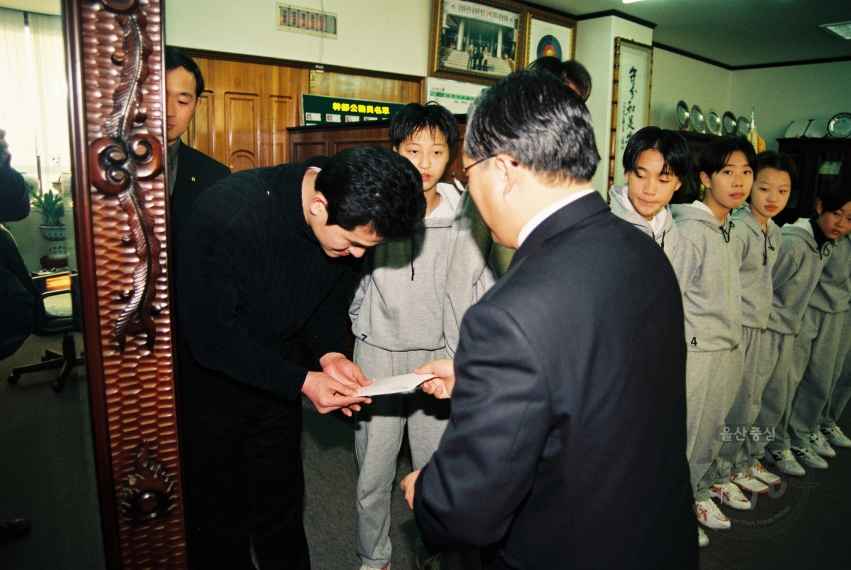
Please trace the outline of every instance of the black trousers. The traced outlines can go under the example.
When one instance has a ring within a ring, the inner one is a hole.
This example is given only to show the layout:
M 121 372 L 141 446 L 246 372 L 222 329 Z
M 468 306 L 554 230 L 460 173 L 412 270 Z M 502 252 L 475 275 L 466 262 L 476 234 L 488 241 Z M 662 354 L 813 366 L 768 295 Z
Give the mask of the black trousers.
M 252 543 L 262 569 L 310 569 L 308 546 L 303 525 L 304 479 L 300 448 L 302 428 L 301 398 L 294 401 L 270 401 L 247 409 L 232 411 L 181 410 L 181 419 L 185 483 L 189 561 L 191 570 L 254 570 L 248 546 Z

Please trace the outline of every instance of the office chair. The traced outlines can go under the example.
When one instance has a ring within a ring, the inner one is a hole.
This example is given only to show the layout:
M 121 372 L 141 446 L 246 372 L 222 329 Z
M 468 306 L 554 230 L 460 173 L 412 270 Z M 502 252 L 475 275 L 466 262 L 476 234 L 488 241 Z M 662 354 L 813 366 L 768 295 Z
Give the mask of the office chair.
M 14 368 L 7 380 L 12 385 L 17 384 L 22 374 L 44 370 L 61 369 L 59 376 L 52 386 L 53 391 L 59 393 L 64 389 L 66 381 L 74 367 L 84 365 L 85 359 L 77 356 L 74 337 L 74 331 L 82 331 L 79 307 L 79 298 L 76 273 L 69 272 L 31 276 L 27 271 L 13 238 L 5 227 L 0 226 L 0 242 L 5 258 L 19 261 L 8 265 L 7 270 L 13 272 L 35 298 L 34 314 L 35 322 L 34 334 L 41 336 L 49 336 L 64 333 L 61 353 L 47 349 L 41 362 Z

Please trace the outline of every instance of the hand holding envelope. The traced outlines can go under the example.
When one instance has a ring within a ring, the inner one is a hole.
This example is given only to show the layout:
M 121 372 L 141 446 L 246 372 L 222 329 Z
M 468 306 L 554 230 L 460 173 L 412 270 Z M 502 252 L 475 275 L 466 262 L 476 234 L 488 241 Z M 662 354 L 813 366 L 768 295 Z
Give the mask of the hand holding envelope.
M 455 382 L 454 369 L 454 361 L 450 359 L 443 359 L 428 363 L 416 369 L 414 373 L 378 379 L 368 386 L 360 388 L 356 396 L 375 396 L 388 394 L 413 392 L 419 385 L 426 393 L 431 394 L 440 399 L 446 399 L 450 397 Z

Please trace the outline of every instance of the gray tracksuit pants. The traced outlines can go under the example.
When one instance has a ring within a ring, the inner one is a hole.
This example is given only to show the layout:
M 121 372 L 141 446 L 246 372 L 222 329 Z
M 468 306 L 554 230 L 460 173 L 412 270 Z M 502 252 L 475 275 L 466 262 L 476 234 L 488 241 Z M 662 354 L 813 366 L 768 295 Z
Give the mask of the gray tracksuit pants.
M 846 313 L 847 316 L 841 339 L 845 346 L 841 346 L 838 361 L 839 374 L 825 411 L 822 423 L 822 427 L 836 427 L 836 423 L 844 410 L 851 396 L 851 313 Z
M 840 346 L 846 344 L 846 340 L 842 335 L 849 312 L 830 313 L 809 307 L 804 321 L 810 321 L 818 333 L 812 342 L 809 360 L 797 389 L 793 402 L 787 431 L 792 446 L 801 447 L 810 447 L 809 436 L 818 430 L 822 422 L 825 409 L 829 404 L 830 398 L 839 376 L 841 363 L 837 363 Z
M 715 471 L 712 467 L 722 443 L 721 435 L 725 419 L 729 410 L 729 404 L 737 390 L 742 377 L 741 353 L 736 349 L 706 352 L 688 351 L 686 377 L 687 401 L 687 453 L 691 475 L 691 480 L 696 502 L 709 499 L 709 488 L 714 482 Z
M 412 457 L 413 469 L 419 470 L 427 463 L 438 446 L 449 416 L 449 400 L 439 400 L 420 391 L 410 394 L 376 396 L 371 403 L 355 414 L 355 446 L 359 472 L 356 497 L 357 551 L 364 565 L 379 569 L 390 561 L 392 550 L 390 539 L 390 499 L 396 472 L 396 464 L 406 424 Z M 367 378 L 377 378 L 410 373 L 417 367 L 434 360 L 446 357 L 446 350 L 395 352 L 387 351 L 356 340 L 354 360 L 362 369 Z
M 766 340 L 760 344 L 762 353 L 760 360 L 765 366 L 765 370 L 769 370 L 765 387 L 761 395 L 759 413 L 754 424 L 765 430 L 772 430 L 770 438 L 762 438 L 755 441 L 749 439 L 746 444 L 751 466 L 763 459 L 767 445 L 773 442 L 776 435 L 776 428 L 786 409 L 787 401 L 791 401 L 789 378 L 789 366 L 792 356 L 795 336 L 791 334 L 784 334 L 768 329 L 762 333 Z
M 728 433 L 722 435 L 722 444 L 714 464 L 714 483 L 719 485 L 729 482 L 731 473 L 739 473 L 749 468 L 748 445 L 746 441 L 752 434 L 751 428 L 759 414 L 762 394 L 773 367 L 768 366 L 765 359 L 760 358 L 764 350 L 768 350 L 768 338 L 761 330 L 743 326 L 741 343 L 736 350 L 740 352 L 743 359 L 742 380 L 732 402 L 725 421 L 725 429 Z

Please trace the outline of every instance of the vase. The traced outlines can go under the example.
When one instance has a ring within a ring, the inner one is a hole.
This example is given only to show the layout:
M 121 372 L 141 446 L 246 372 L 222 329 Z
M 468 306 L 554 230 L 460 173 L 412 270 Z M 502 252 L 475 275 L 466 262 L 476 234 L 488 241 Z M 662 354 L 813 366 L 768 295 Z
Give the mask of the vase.
M 39 229 L 42 236 L 48 243 L 48 259 L 63 259 L 67 257 L 66 238 L 66 226 L 54 226 L 40 225 Z

